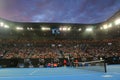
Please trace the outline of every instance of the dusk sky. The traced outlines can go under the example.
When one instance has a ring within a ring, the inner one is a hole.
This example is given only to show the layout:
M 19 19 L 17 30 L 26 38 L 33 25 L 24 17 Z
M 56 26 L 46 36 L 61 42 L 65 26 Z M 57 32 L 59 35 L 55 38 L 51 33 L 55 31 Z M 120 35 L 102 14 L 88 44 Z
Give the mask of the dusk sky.
M 40 22 L 57 23 L 81 23 L 86 24 L 97 23 L 102 22 L 110 18 L 113 14 L 119 10 L 120 10 L 120 0 L 0 0 L 0 17 L 8 20 L 20 22 Z

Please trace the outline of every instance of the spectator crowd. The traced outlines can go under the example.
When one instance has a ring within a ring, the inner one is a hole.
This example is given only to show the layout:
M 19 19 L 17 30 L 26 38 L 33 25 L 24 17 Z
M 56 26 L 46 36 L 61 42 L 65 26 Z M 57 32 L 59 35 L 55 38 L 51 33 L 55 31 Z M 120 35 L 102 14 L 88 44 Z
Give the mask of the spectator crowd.
M 0 58 L 3 59 L 19 58 L 23 59 L 30 58 L 62 58 L 68 58 L 66 59 L 75 58 L 79 58 L 80 61 L 86 61 L 95 60 L 99 60 L 100 58 L 104 58 L 116 56 L 120 56 L 120 43 L 118 39 L 118 41 L 114 40 L 110 41 L 82 41 L 84 42 L 79 41 L 63 40 L 42 40 L 38 41 L 24 40 L 7 40 L 3 41 L 0 41 Z

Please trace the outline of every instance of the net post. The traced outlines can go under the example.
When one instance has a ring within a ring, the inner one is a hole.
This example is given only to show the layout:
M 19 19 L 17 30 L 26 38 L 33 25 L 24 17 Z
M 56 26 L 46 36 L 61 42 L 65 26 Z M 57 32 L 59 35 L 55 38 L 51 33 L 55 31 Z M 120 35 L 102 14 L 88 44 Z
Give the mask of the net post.
M 104 61 L 104 65 L 105 73 L 107 73 L 107 65 L 106 61 Z

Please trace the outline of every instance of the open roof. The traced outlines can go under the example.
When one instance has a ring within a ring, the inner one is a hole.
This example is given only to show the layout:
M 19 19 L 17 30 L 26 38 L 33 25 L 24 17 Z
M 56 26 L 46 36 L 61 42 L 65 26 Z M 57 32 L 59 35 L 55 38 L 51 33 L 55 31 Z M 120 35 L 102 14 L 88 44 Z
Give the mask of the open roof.
M 57 23 L 68 23 L 91 24 L 103 22 L 110 18 L 111 16 L 119 10 L 120 10 L 120 0 L 0 0 L 0 17 L 5 19 L 17 22 L 40 22 Z

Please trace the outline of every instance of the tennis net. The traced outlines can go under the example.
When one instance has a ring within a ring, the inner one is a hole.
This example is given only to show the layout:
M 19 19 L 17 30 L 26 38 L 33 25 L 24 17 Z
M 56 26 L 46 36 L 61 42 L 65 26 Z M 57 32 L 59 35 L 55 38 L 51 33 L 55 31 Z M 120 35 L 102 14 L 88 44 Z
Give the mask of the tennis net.
M 99 61 L 95 61 L 83 62 L 74 62 L 74 67 L 78 69 L 82 69 L 87 70 L 101 72 L 107 72 L 106 65 L 105 61 L 103 60 L 97 60 Z

